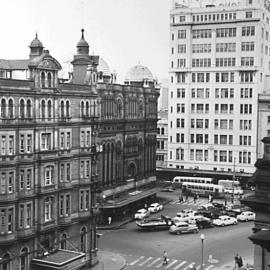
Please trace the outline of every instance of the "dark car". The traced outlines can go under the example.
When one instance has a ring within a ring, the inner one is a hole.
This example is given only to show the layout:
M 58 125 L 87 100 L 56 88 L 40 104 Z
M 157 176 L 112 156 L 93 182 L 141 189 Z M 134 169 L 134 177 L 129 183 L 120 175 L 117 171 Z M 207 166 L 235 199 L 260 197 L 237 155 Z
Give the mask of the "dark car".
M 226 210 L 224 209 L 226 208 L 223 203 L 217 202 L 212 202 L 212 205 L 217 208 L 222 210 Z
M 198 214 L 200 214 L 206 217 L 211 219 L 215 219 L 219 217 L 220 215 L 224 215 L 225 214 L 225 210 L 222 210 L 216 207 L 212 206 L 213 207 L 209 207 L 206 209 L 198 209 Z
M 162 215 L 161 216 L 160 218 L 149 218 L 139 221 L 136 222 L 136 225 L 140 228 L 146 230 L 156 230 L 169 229 L 170 226 L 173 225 L 173 222 L 170 217 Z
M 210 228 L 214 227 L 214 226 L 211 219 L 204 217 L 196 219 L 196 224 L 199 229 Z

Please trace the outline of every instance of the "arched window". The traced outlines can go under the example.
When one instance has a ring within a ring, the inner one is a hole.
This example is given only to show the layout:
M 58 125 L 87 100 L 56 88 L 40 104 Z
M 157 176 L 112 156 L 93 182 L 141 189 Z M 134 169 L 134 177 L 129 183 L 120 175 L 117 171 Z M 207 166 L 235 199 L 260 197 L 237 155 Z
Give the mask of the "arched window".
M 66 117 L 70 117 L 70 103 L 67 99 L 66 104 Z
M 52 219 L 52 211 L 53 201 L 52 197 L 46 197 L 44 201 L 44 218 L 45 222 L 51 221 Z
M 42 100 L 41 105 L 41 119 L 44 120 L 45 118 L 45 109 L 46 105 L 45 104 L 45 100 Z
M 1 118 L 6 118 L 6 100 L 3 98 L 1 101 Z
M 20 270 L 27 270 L 28 268 L 28 250 L 25 246 L 21 251 L 20 260 Z
M 48 83 L 48 87 L 51 88 L 52 86 L 52 76 L 50 72 L 48 74 L 48 79 L 47 77 Z
M 20 102 L 20 118 L 25 118 L 25 103 L 24 99 L 21 99 Z
M 13 108 L 14 104 L 13 106 L 13 100 L 11 99 L 9 99 L 8 104 L 8 116 L 9 118 L 13 118 Z
M 31 100 L 29 99 L 28 98 L 26 106 L 26 110 L 27 118 L 31 118 L 32 112 Z
M 50 100 L 48 100 L 48 107 L 47 105 L 48 111 L 48 118 L 52 118 L 52 101 Z
M 9 254 L 5 254 L 2 258 L 1 264 L 0 267 L 2 264 L 2 269 L 0 270 L 9 270 L 11 269 L 11 265 L 10 265 L 11 263 L 10 256 Z
M 81 101 L 81 109 L 80 107 L 81 111 L 81 117 L 85 116 L 84 115 L 84 101 Z
M 86 229 L 84 226 L 81 230 L 80 235 L 80 249 L 82 252 L 86 252 Z
M 64 116 L 64 112 L 65 114 L 64 109 L 64 101 L 62 100 L 60 104 L 60 117 L 63 118 Z
M 45 74 L 43 71 L 41 74 L 41 87 L 44 88 L 45 86 Z
M 61 242 L 61 246 L 60 244 L 61 249 L 66 249 L 66 242 L 67 236 L 68 235 L 64 234 L 62 236 Z
M 90 102 L 86 101 L 86 116 L 89 116 L 89 103 Z
M 122 102 L 119 98 L 117 101 L 117 116 L 118 118 L 122 117 L 122 109 L 123 105 L 122 107 Z

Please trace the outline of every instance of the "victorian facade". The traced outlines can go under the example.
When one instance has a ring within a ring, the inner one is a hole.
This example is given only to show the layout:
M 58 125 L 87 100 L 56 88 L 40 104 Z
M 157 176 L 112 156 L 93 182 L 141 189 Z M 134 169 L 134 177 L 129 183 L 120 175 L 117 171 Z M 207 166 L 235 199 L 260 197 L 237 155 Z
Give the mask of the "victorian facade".
M 89 54 L 89 46 L 83 35 L 77 45 L 77 51 L 72 62 L 73 68 L 68 81 L 62 81 L 57 77 L 61 66 L 58 61 L 49 54 L 37 37 L 31 42 L 29 59 L 21 60 L 0 60 L 0 173 L 0 258 L 0 270 L 57 269 L 63 267 L 67 269 L 77 269 L 89 262 L 93 266 L 97 261 L 97 242 L 95 221 L 99 212 L 111 214 L 119 206 L 113 207 L 105 200 L 113 195 L 129 198 L 128 191 L 136 187 L 136 191 L 155 184 L 155 153 L 158 92 L 150 72 L 148 81 L 142 73 L 147 67 L 139 66 L 138 75 L 133 68 L 125 85 L 115 84 L 115 75 L 110 73 L 106 62 L 98 56 Z M 141 191 L 140 196 L 132 196 L 133 200 L 120 206 L 127 211 L 126 206 L 154 194 Z M 98 208 L 98 202 L 102 198 L 102 207 Z

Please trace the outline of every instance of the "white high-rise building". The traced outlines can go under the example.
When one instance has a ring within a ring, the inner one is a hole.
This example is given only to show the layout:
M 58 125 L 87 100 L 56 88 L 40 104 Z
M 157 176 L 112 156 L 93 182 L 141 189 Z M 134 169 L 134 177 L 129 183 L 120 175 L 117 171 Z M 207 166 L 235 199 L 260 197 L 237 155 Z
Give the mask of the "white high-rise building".
M 235 165 L 236 171 L 255 172 L 254 164 L 257 158 L 258 110 L 258 94 L 263 93 L 269 83 L 270 67 L 270 39 L 269 34 L 270 2 L 266 0 L 217 0 L 207 1 L 188 0 L 174 2 L 170 17 L 170 66 L 168 124 L 168 167 L 177 168 L 228 171 L 233 170 Z

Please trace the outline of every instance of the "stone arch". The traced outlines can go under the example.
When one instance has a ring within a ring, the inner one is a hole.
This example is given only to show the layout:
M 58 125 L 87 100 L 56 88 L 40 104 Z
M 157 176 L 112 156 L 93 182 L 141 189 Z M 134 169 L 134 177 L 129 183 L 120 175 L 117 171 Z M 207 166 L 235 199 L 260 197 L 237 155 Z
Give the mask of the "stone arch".
M 136 166 L 135 162 L 131 162 L 128 164 L 127 173 L 129 178 L 135 178 L 137 174 L 137 164 Z
M 9 98 L 8 101 L 8 110 L 7 114 L 9 118 L 13 118 L 14 116 L 14 100 L 13 98 Z

